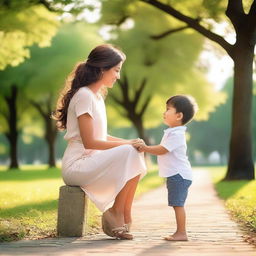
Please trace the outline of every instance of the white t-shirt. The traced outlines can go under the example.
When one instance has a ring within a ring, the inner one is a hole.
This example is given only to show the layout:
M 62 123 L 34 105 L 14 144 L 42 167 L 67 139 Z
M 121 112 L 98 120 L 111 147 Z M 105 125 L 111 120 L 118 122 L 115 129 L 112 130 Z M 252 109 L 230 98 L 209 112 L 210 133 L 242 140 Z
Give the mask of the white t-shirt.
M 83 114 L 87 113 L 91 116 L 93 120 L 94 134 L 94 138 L 101 140 L 106 140 L 107 136 L 107 122 L 105 104 L 103 99 L 101 95 L 93 93 L 90 89 L 86 87 L 82 87 L 75 93 L 71 100 L 68 108 L 67 121 L 67 126 L 66 133 L 64 137 L 65 140 L 70 140 L 72 139 L 81 140 L 78 122 L 78 117 Z
M 162 177 L 169 177 L 174 175 L 179 174 L 185 179 L 192 180 L 192 171 L 190 163 L 186 154 L 187 147 L 185 134 L 186 128 L 185 126 L 177 126 L 179 127 L 169 128 L 164 131 L 164 135 L 161 141 L 160 145 L 161 145 L 169 151 L 164 154 L 157 157 L 159 168 L 159 175 Z

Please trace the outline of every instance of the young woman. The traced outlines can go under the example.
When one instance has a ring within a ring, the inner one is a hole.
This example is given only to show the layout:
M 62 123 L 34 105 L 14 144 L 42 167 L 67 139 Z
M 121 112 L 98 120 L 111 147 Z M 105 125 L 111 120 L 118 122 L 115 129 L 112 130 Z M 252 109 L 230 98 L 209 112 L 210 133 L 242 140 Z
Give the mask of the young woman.
M 125 60 L 125 55 L 118 49 L 111 45 L 100 45 L 93 49 L 89 55 L 87 60 L 78 64 L 68 79 L 63 92 L 58 101 L 54 117 L 57 121 L 57 125 L 59 129 L 66 129 L 66 133 L 64 137 L 68 142 L 62 162 L 62 175 L 64 182 L 68 185 L 73 185 L 80 186 L 88 196 L 103 213 L 102 220 L 102 224 L 103 230 L 107 235 L 121 239 L 131 239 L 134 237 L 129 232 L 129 228 L 132 221 L 131 214 L 131 208 L 137 184 L 140 178 L 145 175 L 146 169 L 143 154 L 138 152 L 132 145 L 136 140 L 126 140 L 107 135 L 107 122 L 105 106 L 102 95 L 105 88 L 112 88 L 116 80 L 120 78 L 120 73 L 122 65 Z

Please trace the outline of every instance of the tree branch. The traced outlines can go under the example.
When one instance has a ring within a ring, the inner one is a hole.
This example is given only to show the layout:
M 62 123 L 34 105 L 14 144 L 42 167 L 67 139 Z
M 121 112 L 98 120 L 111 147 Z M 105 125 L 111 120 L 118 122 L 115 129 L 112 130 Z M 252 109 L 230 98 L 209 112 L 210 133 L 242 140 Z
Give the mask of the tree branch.
M 49 117 L 50 118 L 52 110 L 52 106 L 53 98 L 51 94 L 50 94 L 47 100 L 47 110 Z
M 149 104 L 152 97 L 150 94 L 146 99 L 142 107 L 140 112 L 140 116 L 143 116 L 145 111 L 146 111 L 147 108 Z
M 256 0 L 254 0 L 252 4 L 249 12 L 248 15 L 249 22 L 252 29 L 253 34 L 255 35 L 256 33 Z
M 133 102 L 135 103 L 135 107 L 139 101 L 139 99 L 144 89 L 147 82 L 147 79 L 145 78 L 144 77 L 139 88 L 136 92 L 135 95 Z
M 129 106 L 130 102 L 128 88 L 128 81 L 127 76 L 124 72 L 123 77 L 123 81 L 118 80 L 118 82 L 120 85 L 120 87 L 119 87 L 121 90 L 123 98 L 123 102 L 124 104 L 128 104 Z
M 184 26 L 179 28 L 173 29 L 171 29 L 162 33 L 158 35 L 151 35 L 150 38 L 154 40 L 158 40 L 163 38 L 167 36 L 176 32 L 182 31 L 183 30 L 187 28 L 189 28 L 189 26 Z
M 49 2 L 45 0 L 39 0 L 38 3 L 43 5 L 43 7 L 44 5 L 46 9 L 52 12 L 60 12 L 61 10 L 53 8 Z
M 141 1 L 148 4 L 153 6 L 159 9 L 181 21 L 185 23 L 191 28 L 192 28 L 209 39 L 215 42 L 225 49 L 228 54 L 232 57 L 233 55 L 232 53 L 233 45 L 230 44 L 221 36 L 212 32 L 201 25 L 200 25 L 198 20 L 187 16 L 178 11 L 172 7 L 166 4 L 161 3 L 157 0 L 139 0 Z
M 228 0 L 228 4 L 226 12 L 227 17 L 229 18 L 233 25 L 236 31 L 238 31 L 241 26 L 241 20 L 244 20 L 246 17 L 246 15 L 244 11 L 243 6 L 242 0 Z
M 43 109 L 40 104 L 32 100 L 30 100 L 30 102 L 38 111 L 43 117 L 44 118 L 48 118 L 48 116 L 43 110 Z
M 251 6 L 250 10 L 248 14 L 250 16 L 254 16 L 255 19 L 256 11 L 256 0 L 254 0 Z

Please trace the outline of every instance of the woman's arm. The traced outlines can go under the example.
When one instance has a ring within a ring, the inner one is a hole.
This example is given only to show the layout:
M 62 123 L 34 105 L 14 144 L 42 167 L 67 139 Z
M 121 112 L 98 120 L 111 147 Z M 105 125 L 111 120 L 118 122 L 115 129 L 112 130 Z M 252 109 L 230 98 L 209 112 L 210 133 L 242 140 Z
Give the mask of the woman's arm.
M 108 135 L 107 138 L 108 141 L 117 141 L 128 142 L 132 142 L 129 140 L 120 138 Z
M 113 141 L 124 142 L 126 144 L 132 144 L 138 142 L 142 141 L 141 140 L 140 138 L 133 139 L 129 139 L 131 140 L 116 137 L 108 135 L 107 138 L 108 141 Z
M 86 149 L 90 149 L 103 150 L 115 147 L 126 144 L 131 144 L 131 142 L 127 140 L 121 141 L 108 141 L 98 140 L 93 137 L 94 132 L 93 134 L 94 129 L 93 124 L 93 120 L 91 116 L 87 113 L 80 115 L 78 118 L 79 129 L 83 144 Z

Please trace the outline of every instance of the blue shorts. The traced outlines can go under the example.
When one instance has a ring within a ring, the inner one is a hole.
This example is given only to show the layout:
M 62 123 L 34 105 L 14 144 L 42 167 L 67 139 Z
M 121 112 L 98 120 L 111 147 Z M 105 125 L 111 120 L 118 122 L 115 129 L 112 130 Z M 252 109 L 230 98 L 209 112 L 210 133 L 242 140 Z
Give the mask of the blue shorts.
M 184 206 L 188 193 L 188 189 L 192 183 L 192 181 L 191 180 L 183 179 L 183 177 L 179 174 L 178 174 L 168 177 L 166 182 L 168 193 L 168 205 L 171 206 Z

